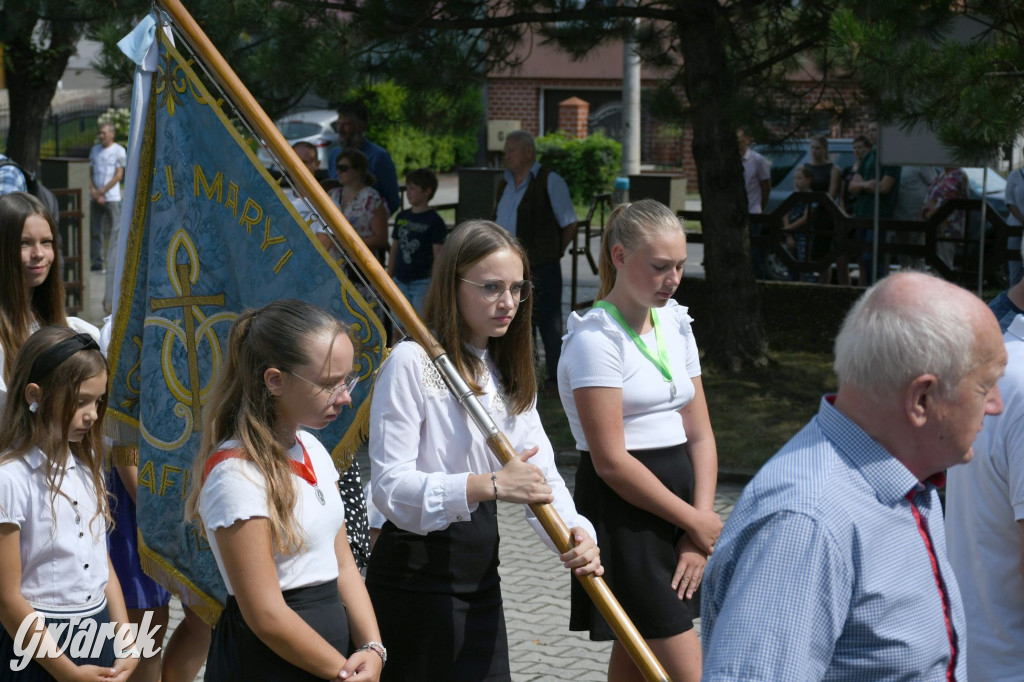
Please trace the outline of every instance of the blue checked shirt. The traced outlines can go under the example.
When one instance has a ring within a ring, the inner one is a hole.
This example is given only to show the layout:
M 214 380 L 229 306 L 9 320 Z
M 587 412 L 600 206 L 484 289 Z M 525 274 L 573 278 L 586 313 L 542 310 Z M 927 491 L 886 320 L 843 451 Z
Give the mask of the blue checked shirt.
M 27 192 L 26 182 L 24 176 L 20 170 L 14 166 L 9 165 L 0 167 L 0 196 L 17 191 Z M 9 158 L 0 153 L 0 162 L 5 161 Z
M 930 481 L 923 484 L 879 444 L 823 398 L 818 415 L 761 469 L 745 490 L 724 529 L 704 575 L 702 605 L 703 680 L 768 680 L 775 681 L 834 680 L 876 682 L 891 680 L 945 680 L 952 653 L 949 630 L 929 553 L 906 496 L 910 493 L 929 532 L 941 578 L 948 594 L 950 619 L 956 651 L 955 680 L 966 680 L 965 616 L 957 585 L 947 558 L 939 495 Z

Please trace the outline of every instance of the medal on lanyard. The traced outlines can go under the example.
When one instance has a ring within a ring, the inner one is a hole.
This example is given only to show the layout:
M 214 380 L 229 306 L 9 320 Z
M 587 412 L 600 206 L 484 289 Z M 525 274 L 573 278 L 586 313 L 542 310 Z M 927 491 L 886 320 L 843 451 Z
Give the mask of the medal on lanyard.
M 301 464 L 294 460 L 289 460 L 290 467 L 294 473 L 308 482 L 313 488 L 318 501 L 321 505 L 325 505 L 325 496 L 317 484 L 317 478 L 313 469 L 310 457 L 301 441 L 297 439 L 303 454 L 303 461 Z
M 661 373 L 665 382 L 669 383 L 671 398 L 675 400 L 677 389 L 672 374 L 669 360 L 656 310 L 652 308 L 650 312 L 656 340 L 657 355 L 653 354 L 640 336 L 625 320 L 616 306 L 608 301 L 597 301 L 593 306 L 605 310 L 623 329 L 630 337 L 638 349 Z

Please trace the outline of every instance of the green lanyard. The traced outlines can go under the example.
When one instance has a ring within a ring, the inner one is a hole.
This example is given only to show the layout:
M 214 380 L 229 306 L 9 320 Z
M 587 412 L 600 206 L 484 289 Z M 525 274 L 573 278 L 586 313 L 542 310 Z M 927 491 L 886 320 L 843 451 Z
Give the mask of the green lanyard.
M 656 310 L 652 308 L 650 312 L 652 323 L 654 329 L 658 355 L 654 355 L 640 336 L 625 320 L 621 313 L 615 305 L 606 301 L 596 301 L 593 306 L 605 310 L 623 329 L 630 337 L 638 349 L 661 373 L 665 382 L 671 383 L 671 394 L 674 399 L 676 395 L 676 387 L 673 379 L 669 360 Z

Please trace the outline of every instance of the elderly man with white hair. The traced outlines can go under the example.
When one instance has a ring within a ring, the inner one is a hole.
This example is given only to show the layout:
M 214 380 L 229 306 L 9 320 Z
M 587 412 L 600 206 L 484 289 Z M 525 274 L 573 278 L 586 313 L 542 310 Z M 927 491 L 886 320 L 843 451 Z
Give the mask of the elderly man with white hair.
M 725 526 L 704 575 L 702 611 L 704 680 L 966 680 L 965 612 L 947 555 L 939 493 L 947 469 L 972 458 L 972 444 L 985 416 L 1002 412 L 998 383 L 1007 361 L 997 322 L 982 301 L 959 287 L 921 273 L 893 274 L 865 292 L 848 314 L 834 345 L 839 392 L 822 400 L 818 413 L 750 482 Z
M 530 133 L 518 129 L 507 136 L 505 146 L 506 170 L 497 188 L 498 200 L 493 217 L 497 223 L 519 239 L 526 251 L 536 294 L 531 297 L 533 327 L 539 331 L 544 348 L 547 369 L 546 384 L 549 390 L 557 391 L 557 370 L 561 347 L 564 319 L 561 303 L 563 286 L 560 259 L 575 238 L 577 227 L 577 217 L 567 184 L 559 175 L 536 160 L 535 140 Z

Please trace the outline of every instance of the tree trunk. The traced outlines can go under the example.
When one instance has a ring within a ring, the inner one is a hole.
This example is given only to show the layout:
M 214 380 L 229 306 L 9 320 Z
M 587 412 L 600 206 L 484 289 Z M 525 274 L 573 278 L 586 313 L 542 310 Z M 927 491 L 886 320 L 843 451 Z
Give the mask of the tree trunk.
M 33 42 L 35 20 L 29 20 L 20 30 L 12 33 L 14 38 L 5 44 L 6 77 L 10 100 L 10 124 L 5 154 L 20 164 L 27 170 L 34 171 L 38 167 L 42 129 L 48 108 L 69 60 L 76 50 L 83 26 L 80 22 L 60 21 L 50 23 L 49 42 L 44 48 Z
M 698 183 L 702 204 L 702 222 L 709 309 L 717 312 L 709 320 L 709 334 L 702 344 L 713 364 L 735 371 L 751 366 L 764 366 L 768 360 L 768 346 L 761 313 L 761 306 L 750 255 L 749 222 L 743 172 L 735 133 L 740 122 L 735 106 L 736 80 L 730 69 L 722 37 L 731 34 L 728 20 L 717 0 L 690 0 L 682 3 L 677 26 L 684 60 L 683 83 L 689 103 L 693 133 L 693 153 L 698 173 Z

